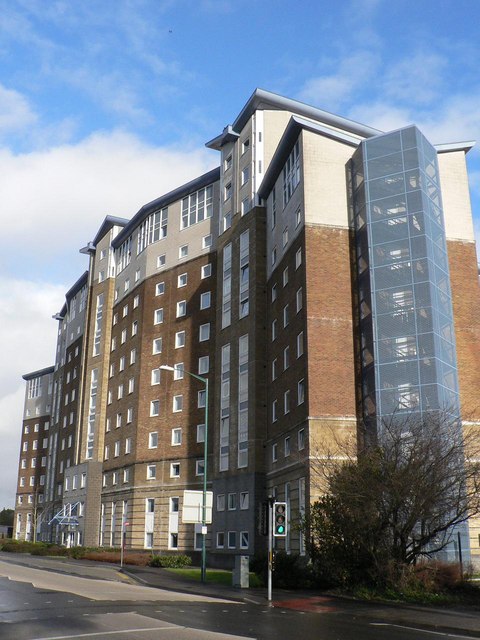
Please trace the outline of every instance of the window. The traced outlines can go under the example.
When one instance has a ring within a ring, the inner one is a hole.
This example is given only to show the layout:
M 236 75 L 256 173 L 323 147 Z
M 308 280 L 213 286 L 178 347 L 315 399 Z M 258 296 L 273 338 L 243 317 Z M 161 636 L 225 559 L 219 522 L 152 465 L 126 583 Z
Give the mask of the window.
M 132 447 L 132 438 L 130 437 L 125 439 L 125 454 L 127 454 L 131 453 Z
M 154 311 L 154 324 L 158 324 L 163 323 L 164 315 L 163 308 L 161 308 Z
M 121 413 L 117 413 L 116 416 L 116 428 L 120 428 L 122 425 L 122 415 Z
M 289 346 L 287 346 L 284 348 L 283 355 L 283 367 L 285 371 L 289 366 L 290 362 L 289 350 Z
M 151 465 L 147 465 L 147 480 L 155 479 L 156 477 L 156 465 L 154 464 L 149 464 Z
M 271 262 L 272 266 L 275 265 L 277 258 L 277 248 L 275 245 L 272 249 L 271 254 Z
M 243 549 L 248 549 L 249 545 L 249 532 L 247 531 L 244 531 L 240 532 L 240 548 Z
M 220 549 L 223 549 L 225 545 L 225 533 L 223 532 L 217 532 L 216 547 Z
M 296 228 L 300 225 L 301 221 L 301 210 L 299 207 L 296 211 L 295 216 L 295 224 Z
M 250 142 L 249 138 L 246 138 L 241 144 L 241 151 L 242 155 L 248 150 L 250 146 Z
M 288 243 L 288 226 L 284 228 L 282 235 L 282 243 L 284 249 Z
M 150 432 L 149 435 L 148 444 L 148 448 L 150 449 L 157 448 L 158 446 L 158 432 Z
M 231 169 L 232 165 L 232 153 L 231 155 L 230 153 L 224 161 L 224 171 Z
M 209 263 L 207 264 L 202 266 L 201 269 L 201 278 L 203 279 L 211 276 L 212 271 L 212 267 L 211 263 Z
M 278 402 L 275 398 L 272 403 L 272 422 L 276 422 L 278 418 Z
M 200 309 L 206 309 L 210 307 L 211 303 L 211 292 L 209 291 L 201 294 L 200 303 Z
M 278 361 L 276 357 L 272 362 L 271 374 L 272 380 L 273 382 L 277 377 L 278 373 L 277 372 L 277 367 Z
M 202 238 L 202 247 L 203 249 L 210 248 L 212 245 L 212 236 L 210 233 Z
M 138 308 L 140 299 L 139 295 L 135 295 L 135 297 L 133 299 L 133 309 Z
M 126 342 L 127 336 L 127 330 L 125 329 L 123 329 L 121 333 L 121 344 L 124 344 Z
M 157 256 L 157 268 L 161 268 L 161 267 L 165 266 L 166 262 L 166 258 L 165 254 L 164 254 Z
M 204 390 L 202 390 L 198 392 L 198 399 L 197 404 L 198 408 L 205 408 L 206 404 L 206 391 Z
M 218 494 L 217 497 L 216 505 L 217 511 L 224 511 L 225 509 L 225 494 Z
M 149 215 L 139 227 L 137 241 L 137 255 L 141 253 L 147 246 L 167 237 L 168 215 L 168 208 L 164 208 Z
M 185 331 L 180 331 L 175 334 L 175 348 L 181 348 L 185 346 Z
M 177 318 L 185 316 L 186 314 L 187 303 L 185 299 L 181 301 L 177 302 L 176 311 L 176 316 Z
M 277 321 L 278 320 L 274 319 L 271 324 L 271 338 L 272 342 L 275 341 L 275 340 L 277 336 Z
M 196 460 L 196 476 L 203 476 L 204 474 L 204 460 L 202 459 L 198 459 L 200 460 Z
M 184 364 L 182 361 L 181 363 L 177 363 L 174 365 L 173 378 L 175 380 L 180 380 L 184 378 Z
M 163 295 L 165 292 L 165 284 L 164 282 L 160 282 L 156 284 L 155 289 L 155 294 L 156 296 Z
M 133 320 L 131 330 L 131 335 L 134 336 L 137 334 L 138 330 L 138 322 Z
M 250 174 L 249 166 L 247 166 L 243 168 L 241 172 L 241 184 L 242 186 L 246 184 L 248 182 Z
M 248 510 L 249 506 L 249 492 L 240 492 L 239 497 L 240 498 L 239 502 L 239 506 L 241 510 Z
M 177 279 L 177 287 L 180 288 L 186 286 L 188 281 L 188 274 L 186 273 L 182 273 L 184 274 L 180 274 Z
M 207 323 L 199 326 L 199 340 L 200 342 L 209 340 L 210 336 L 210 323 Z
M 162 352 L 162 338 L 157 338 L 153 340 L 153 344 L 152 353 L 154 354 L 158 354 Z
M 146 532 L 145 535 L 145 548 L 149 549 L 153 548 L 153 532 Z
M 274 302 L 277 298 L 277 286 L 278 285 L 274 284 L 271 289 L 271 301 Z
M 305 447 L 305 431 L 304 429 L 300 429 L 298 432 L 298 450 L 303 450 Z
M 175 395 L 173 398 L 173 412 L 181 412 L 183 409 L 183 395 Z
M 250 198 L 248 197 L 246 197 L 242 200 L 241 205 L 241 215 L 243 216 L 249 211 L 250 207 Z
M 150 416 L 158 416 L 159 414 L 159 400 L 154 400 L 150 402 Z
M 127 468 L 123 470 L 123 483 L 128 483 L 130 480 L 130 468 Z
M 278 447 L 277 443 L 274 443 L 272 446 L 272 462 L 276 462 L 278 459 Z
M 135 379 L 133 377 L 129 379 L 128 384 L 128 393 L 130 394 L 134 392 L 135 383 Z
M 288 304 L 284 306 L 283 311 L 283 324 L 284 328 L 288 326 L 289 322 L 289 306 Z
M 161 372 L 162 371 L 158 368 L 151 370 L 151 385 L 155 385 L 160 384 Z
M 212 217 L 213 213 L 213 186 L 210 185 L 182 199 L 182 210 L 181 229 L 184 229 L 192 225 Z
M 305 399 L 305 384 L 304 379 L 302 379 L 298 382 L 297 387 L 297 404 L 299 405 L 304 403 Z
M 136 361 L 136 348 L 132 348 L 130 352 L 130 365 L 134 364 Z
M 182 431 L 181 427 L 177 427 L 172 429 L 172 433 L 171 442 L 172 446 L 177 446 L 181 445 L 182 441 Z
M 225 201 L 231 198 L 232 194 L 232 184 L 233 183 L 229 182 L 225 185 L 224 190 L 224 199 Z
M 236 548 L 236 532 L 234 531 L 229 531 L 228 534 L 228 548 Z
M 189 249 L 188 248 L 188 244 L 187 244 L 179 247 L 179 254 L 178 252 L 179 259 L 182 259 L 188 257 L 188 253 Z
M 170 477 L 180 477 L 180 463 L 178 462 L 174 462 L 176 463 L 171 463 L 170 468 Z
M 205 424 L 198 424 L 197 427 L 197 437 L 196 439 L 197 443 L 203 443 L 205 440 Z
M 126 421 L 128 425 L 129 424 L 132 422 L 133 418 L 133 408 L 131 407 L 130 406 L 127 410 L 127 417 Z
M 285 457 L 288 457 L 290 455 L 291 451 L 291 443 L 290 436 L 287 436 L 284 441 L 284 451 Z
M 203 356 L 199 358 L 198 363 L 198 372 L 200 375 L 203 374 L 208 373 L 209 369 L 209 356 Z
M 303 304 L 303 294 L 302 287 L 301 287 L 297 290 L 296 295 L 296 310 L 297 314 L 302 308 Z
M 228 500 L 227 504 L 228 506 L 228 510 L 236 510 L 236 497 L 237 499 L 236 493 L 229 493 L 228 496 Z
M 123 397 L 124 392 L 124 388 L 123 384 L 120 384 L 119 386 L 118 384 L 117 399 L 122 399 Z
M 232 214 L 230 210 L 229 210 L 222 215 L 220 231 L 221 234 L 231 227 L 232 221 Z
M 290 390 L 286 390 L 284 393 L 284 413 L 287 414 L 290 412 Z
M 283 202 L 284 206 L 288 203 L 300 181 L 300 164 L 299 143 L 298 139 L 294 147 L 291 152 L 283 169 Z
M 285 267 L 285 268 L 283 271 L 282 277 L 283 287 L 285 287 L 288 283 L 289 278 L 288 271 L 288 267 Z
M 128 314 L 128 304 L 126 305 L 124 305 L 122 311 L 122 317 L 126 317 Z
M 297 358 L 298 358 L 303 355 L 304 350 L 303 331 L 297 335 L 297 341 L 296 339 L 297 347 Z
M 114 457 L 118 457 L 120 454 L 120 441 L 116 441 L 114 444 Z

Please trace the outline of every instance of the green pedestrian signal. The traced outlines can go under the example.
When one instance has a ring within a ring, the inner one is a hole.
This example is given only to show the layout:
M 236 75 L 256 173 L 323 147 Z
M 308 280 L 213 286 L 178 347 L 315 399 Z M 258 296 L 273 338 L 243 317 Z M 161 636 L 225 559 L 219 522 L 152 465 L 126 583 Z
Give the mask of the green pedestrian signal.
M 287 506 L 286 502 L 275 502 L 273 506 L 273 535 L 276 537 L 286 537 L 287 533 Z

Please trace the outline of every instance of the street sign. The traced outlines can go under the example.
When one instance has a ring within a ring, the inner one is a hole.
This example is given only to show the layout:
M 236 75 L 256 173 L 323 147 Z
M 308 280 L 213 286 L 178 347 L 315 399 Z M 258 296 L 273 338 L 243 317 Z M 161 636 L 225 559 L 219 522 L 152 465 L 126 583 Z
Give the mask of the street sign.
M 203 491 L 189 490 L 185 490 L 183 496 L 182 523 L 199 524 L 203 522 Z M 206 524 L 210 524 L 212 521 L 213 491 L 206 491 L 206 516 L 205 520 Z

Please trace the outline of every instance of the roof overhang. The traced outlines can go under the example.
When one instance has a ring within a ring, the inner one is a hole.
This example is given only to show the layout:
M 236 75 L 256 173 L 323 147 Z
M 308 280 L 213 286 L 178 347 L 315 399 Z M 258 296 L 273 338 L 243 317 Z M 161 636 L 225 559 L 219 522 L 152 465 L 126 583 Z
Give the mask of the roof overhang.
M 172 203 L 201 188 L 220 180 L 220 167 L 216 168 L 189 182 L 143 206 L 113 240 L 111 245 L 115 248 L 119 247 L 123 242 L 141 222 L 151 214 L 161 208 L 166 207 Z
M 287 126 L 263 179 L 258 192 L 259 196 L 263 199 L 267 197 L 279 175 L 301 131 L 306 130 L 337 141 L 355 148 L 359 145 L 363 138 L 358 136 L 354 136 L 345 132 L 336 130 L 322 124 L 313 122 L 297 116 L 292 116 Z

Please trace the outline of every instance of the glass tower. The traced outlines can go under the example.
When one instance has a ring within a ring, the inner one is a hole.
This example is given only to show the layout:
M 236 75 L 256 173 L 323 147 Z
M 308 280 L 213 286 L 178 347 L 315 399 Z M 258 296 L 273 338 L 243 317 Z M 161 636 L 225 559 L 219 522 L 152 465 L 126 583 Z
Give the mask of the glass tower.
M 449 271 L 436 150 L 415 126 L 373 137 L 362 142 L 352 158 L 352 187 L 358 295 L 361 402 L 367 438 L 382 438 L 382 423 L 398 419 L 403 425 L 408 414 L 408 428 L 421 424 L 421 419 L 439 412 L 455 428 L 461 429 L 457 365 Z M 467 527 L 460 527 L 463 539 L 462 546 L 465 551 L 469 549 Z

